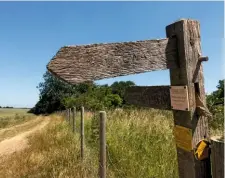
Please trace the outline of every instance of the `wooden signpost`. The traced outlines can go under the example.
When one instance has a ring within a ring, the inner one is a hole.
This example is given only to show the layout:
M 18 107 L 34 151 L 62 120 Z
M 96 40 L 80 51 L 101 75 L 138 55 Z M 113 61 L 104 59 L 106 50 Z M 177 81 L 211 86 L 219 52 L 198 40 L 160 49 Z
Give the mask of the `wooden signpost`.
M 135 86 L 127 89 L 125 95 L 125 100 L 130 103 L 134 105 L 145 107 L 149 107 L 157 109 L 164 109 L 169 110 L 171 109 L 170 98 L 170 87 L 168 86 L 149 86 L 151 87 L 145 86 L 147 87 L 141 86 Z
M 192 129 L 191 129 L 177 125 L 175 125 L 174 130 L 174 136 L 176 141 L 177 147 L 188 152 L 191 152 L 192 150 Z
M 170 74 L 171 86 L 134 87 L 129 88 L 126 92 L 126 100 L 131 104 L 152 108 L 172 110 L 174 118 L 174 134 L 177 146 L 177 151 L 179 175 L 180 178 L 206 178 L 211 177 L 209 158 L 200 161 L 195 159 L 194 150 L 199 141 L 204 139 L 208 139 L 208 118 L 203 115 L 199 115 L 196 108 L 201 109 L 198 105 L 197 99 L 201 101 L 205 105 L 205 96 L 203 71 L 201 62 L 207 59 L 201 55 L 200 26 L 199 21 L 187 19 L 183 19 L 166 26 L 166 39 L 131 42 L 102 44 L 97 44 L 78 46 L 66 46 L 61 48 L 49 63 L 47 67 L 50 72 L 63 80 L 72 84 L 125 75 L 141 73 L 149 71 L 170 69 Z
M 65 81 L 69 83 L 73 84 L 107 78 L 125 75 L 132 74 L 140 73 L 148 71 L 160 70 L 174 68 L 178 68 L 177 59 L 177 54 L 176 39 L 162 39 L 158 40 L 151 40 L 132 42 L 101 44 L 96 44 L 80 46 L 66 46 L 61 48 L 53 58 L 50 62 L 47 67 L 50 72 Z

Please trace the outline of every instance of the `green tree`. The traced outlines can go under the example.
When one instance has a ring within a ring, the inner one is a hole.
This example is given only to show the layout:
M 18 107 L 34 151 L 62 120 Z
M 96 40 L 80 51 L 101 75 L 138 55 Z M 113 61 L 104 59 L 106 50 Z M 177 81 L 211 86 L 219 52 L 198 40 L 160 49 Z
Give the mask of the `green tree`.
M 217 86 L 217 90 L 206 96 L 206 98 L 207 104 L 209 109 L 212 110 L 214 106 L 219 105 L 223 105 L 224 103 L 224 80 L 219 80 L 219 84 Z
M 217 104 L 224 104 L 224 80 L 219 80 L 219 84 L 217 85 L 217 89 L 218 89 L 216 93 L 217 99 Z
M 210 127 L 214 128 L 215 129 L 224 130 L 223 125 L 224 127 L 224 80 L 219 80 L 219 82 L 217 86 L 217 90 L 208 95 L 207 94 L 206 102 L 207 100 L 207 105 L 210 111 L 213 115 L 213 117 L 210 121 Z
M 77 97 L 73 97 L 65 98 L 64 101 L 65 104 L 71 107 L 72 106 L 76 106 L 78 107 L 83 106 L 87 109 L 97 111 L 95 110 L 108 109 L 118 107 L 122 105 L 122 100 L 119 95 L 115 94 L 112 93 L 112 89 L 108 85 L 104 85 L 102 86 L 95 86 L 91 88 L 85 93 L 81 94 Z
M 31 112 L 37 114 L 51 113 L 58 110 L 62 110 L 66 108 L 70 108 L 74 106 L 78 107 L 83 106 L 87 109 L 94 110 L 109 109 L 122 106 L 125 102 L 124 101 L 124 95 L 126 88 L 136 85 L 132 81 L 118 82 L 114 82 L 111 86 L 105 85 L 97 85 L 92 82 L 87 83 L 83 83 L 75 85 L 71 85 L 57 78 L 47 71 L 43 76 L 44 81 L 39 84 L 37 88 L 38 88 L 40 93 L 39 100 L 36 104 L 30 111 Z
M 39 84 L 37 88 L 38 88 L 40 93 L 39 97 L 39 101 L 36 103 L 35 107 L 29 111 L 36 114 L 51 113 L 55 111 L 65 109 L 65 103 L 63 103 L 63 99 L 66 98 L 73 96 L 75 97 L 80 95 L 81 94 L 86 92 L 91 84 L 93 83 L 87 84 L 71 85 L 57 78 L 47 71 L 43 76 L 44 81 Z
M 126 103 L 124 99 L 125 93 L 125 92 L 128 87 L 135 86 L 135 83 L 131 81 L 122 81 L 118 82 L 114 82 L 111 86 L 113 95 L 114 94 L 117 94 L 122 98 L 123 102 L 124 105 Z

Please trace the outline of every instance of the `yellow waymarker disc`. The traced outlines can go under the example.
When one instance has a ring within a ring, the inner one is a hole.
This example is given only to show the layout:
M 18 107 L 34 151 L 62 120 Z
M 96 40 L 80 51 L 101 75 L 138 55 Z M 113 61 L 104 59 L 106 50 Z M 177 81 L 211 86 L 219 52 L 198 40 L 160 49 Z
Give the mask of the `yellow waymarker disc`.
M 207 158 L 208 158 L 209 154 L 208 155 L 209 149 L 209 142 L 206 140 L 201 140 L 197 145 L 195 151 L 195 158 L 198 160 L 203 160 Z

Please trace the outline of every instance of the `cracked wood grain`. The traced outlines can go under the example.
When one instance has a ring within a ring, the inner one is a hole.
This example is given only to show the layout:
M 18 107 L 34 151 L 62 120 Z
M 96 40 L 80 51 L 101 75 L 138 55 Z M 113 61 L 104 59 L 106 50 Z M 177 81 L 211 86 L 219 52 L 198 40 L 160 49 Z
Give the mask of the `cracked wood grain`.
M 188 19 L 184 19 L 176 22 L 166 27 L 166 33 L 168 38 L 174 37 L 177 39 L 178 55 L 178 62 L 180 67 L 177 69 L 170 69 L 170 73 L 171 85 L 176 86 L 182 86 L 187 85 L 188 89 L 189 103 L 190 107 L 190 111 L 173 111 L 175 125 L 178 125 L 192 129 L 192 136 L 193 134 L 192 143 L 192 152 L 187 152 L 181 148 L 177 147 L 179 178 L 211 178 L 210 159 L 207 159 L 203 161 L 197 161 L 194 157 L 193 151 L 198 142 L 204 138 L 209 139 L 208 128 L 208 118 L 204 116 L 197 115 L 196 108 L 196 94 L 198 94 L 205 105 L 205 103 L 204 77 L 203 72 L 202 65 L 198 62 L 201 55 L 201 47 L 200 26 L 199 22 L 195 20 Z
M 176 39 L 162 39 L 158 40 L 149 40 L 133 42 L 114 43 L 102 44 L 96 44 L 77 46 L 66 46 L 61 48 L 52 59 L 47 66 L 47 69 L 53 74 L 65 81 L 69 83 L 74 84 L 88 81 L 99 80 L 101 79 L 140 73 L 157 70 L 163 70 L 171 68 L 177 68 L 177 54 Z
M 125 99 L 128 104 L 130 104 L 138 106 L 151 108 L 160 109 L 171 110 L 170 95 L 170 87 L 168 86 L 134 86 L 126 89 L 125 94 Z

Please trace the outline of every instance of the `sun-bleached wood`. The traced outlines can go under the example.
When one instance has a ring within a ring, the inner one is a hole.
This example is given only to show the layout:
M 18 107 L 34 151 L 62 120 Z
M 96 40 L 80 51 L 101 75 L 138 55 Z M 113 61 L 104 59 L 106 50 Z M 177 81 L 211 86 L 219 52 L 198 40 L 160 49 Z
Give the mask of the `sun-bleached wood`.
M 211 137 L 211 148 L 212 148 L 211 152 L 212 166 L 212 170 L 213 178 L 224 178 L 224 138 L 223 138 L 219 136 L 213 136 L 215 137 Z
M 73 127 L 73 131 L 75 134 L 76 130 L 76 107 L 73 107 L 72 110 L 73 126 L 72 129 Z
M 84 136 L 85 138 L 84 131 L 84 108 L 82 105 L 81 110 L 81 114 L 80 129 L 80 140 L 81 154 L 81 158 L 83 161 L 84 157 L 84 144 L 85 146 L 84 139 L 85 139 Z
M 53 74 L 65 81 L 69 83 L 74 84 L 88 81 L 92 81 L 101 79 L 140 73 L 157 70 L 161 70 L 178 67 L 176 62 L 177 56 L 177 52 L 176 39 L 162 39 L 158 40 L 149 40 L 133 42 L 114 43 L 102 44 L 97 44 L 77 46 L 66 46 L 61 48 L 49 63 L 46 68 Z
M 179 125 L 187 128 L 192 129 L 192 148 L 194 149 L 198 142 L 204 139 L 209 139 L 208 128 L 208 118 L 196 114 L 196 96 L 199 95 L 203 103 L 205 103 L 204 79 L 202 66 L 199 60 L 200 56 L 202 56 L 201 51 L 200 25 L 198 21 L 189 19 L 184 19 L 171 24 L 166 27 L 166 33 L 168 38 L 177 38 L 178 56 L 179 69 L 170 69 L 170 73 L 171 85 L 176 86 L 183 86 L 187 85 L 188 91 L 190 111 L 173 111 L 175 125 Z M 177 148 L 178 166 L 180 178 L 211 178 L 210 165 L 210 160 L 198 161 L 194 158 L 194 152 L 188 152 L 178 147 Z
M 171 110 L 170 97 L 170 86 L 134 86 L 126 89 L 125 94 L 125 101 L 129 104 L 135 105 L 138 106 L 151 108 L 160 109 Z
M 106 152 L 106 112 L 104 111 L 100 111 L 100 125 L 99 129 L 100 147 L 99 165 L 99 177 L 102 178 L 106 178 L 106 155 L 107 157 Z

